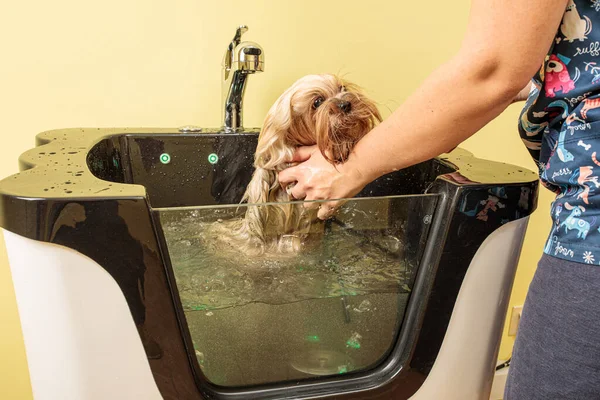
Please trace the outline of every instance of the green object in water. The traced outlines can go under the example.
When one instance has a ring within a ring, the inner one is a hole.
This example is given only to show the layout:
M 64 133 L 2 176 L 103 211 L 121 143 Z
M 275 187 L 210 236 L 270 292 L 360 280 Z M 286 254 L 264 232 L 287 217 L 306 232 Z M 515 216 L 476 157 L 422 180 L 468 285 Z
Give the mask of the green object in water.
M 319 336 L 317 335 L 308 335 L 306 338 L 307 341 L 313 343 L 319 342 L 320 340 Z
M 347 366 L 343 365 L 344 366 L 339 366 L 338 369 L 338 373 L 340 374 L 344 374 L 348 372 Z
M 360 349 L 361 345 L 360 344 L 360 339 L 362 339 L 362 336 L 356 332 L 354 332 L 351 337 L 347 340 L 346 345 L 348 347 L 350 347 L 354 349 Z
M 196 348 L 195 353 L 196 357 L 199 364 L 202 366 L 204 365 L 204 354 L 198 350 Z

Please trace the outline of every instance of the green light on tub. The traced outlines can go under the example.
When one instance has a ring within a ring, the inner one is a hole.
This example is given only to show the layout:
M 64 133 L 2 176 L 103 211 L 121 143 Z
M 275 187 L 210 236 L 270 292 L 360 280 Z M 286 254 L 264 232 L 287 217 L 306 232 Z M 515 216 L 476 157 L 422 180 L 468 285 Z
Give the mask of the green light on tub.
M 218 155 L 214 153 L 212 153 L 208 156 L 208 160 L 210 164 L 216 164 L 218 161 Z
M 165 164 L 169 164 L 171 160 L 171 156 L 167 153 L 162 153 L 159 158 L 161 163 Z

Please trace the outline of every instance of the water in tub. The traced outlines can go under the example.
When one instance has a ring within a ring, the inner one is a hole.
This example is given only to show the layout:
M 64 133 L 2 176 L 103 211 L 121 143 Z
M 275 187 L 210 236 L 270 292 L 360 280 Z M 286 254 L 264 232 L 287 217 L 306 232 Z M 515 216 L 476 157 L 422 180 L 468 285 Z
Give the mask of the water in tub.
M 244 210 L 236 207 L 209 207 L 160 210 L 160 217 L 184 313 L 192 340 L 197 361 L 206 379 L 217 385 L 233 387 L 311 378 L 317 376 L 344 374 L 372 368 L 390 351 L 398 333 L 426 238 L 435 199 L 420 196 L 355 200 L 346 203 L 334 220 L 323 225 L 323 231 L 306 250 L 292 256 L 268 255 L 253 257 L 241 253 L 239 249 L 211 236 L 210 226 L 243 214 Z

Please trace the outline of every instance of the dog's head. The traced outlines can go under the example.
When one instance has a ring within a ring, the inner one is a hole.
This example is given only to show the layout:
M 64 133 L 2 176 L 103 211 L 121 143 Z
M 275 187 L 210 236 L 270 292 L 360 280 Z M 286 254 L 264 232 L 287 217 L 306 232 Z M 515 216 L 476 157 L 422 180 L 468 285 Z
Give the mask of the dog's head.
M 364 95 L 357 86 L 331 74 L 309 75 L 301 78 L 282 94 L 271 108 L 265 120 L 260 135 L 256 153 L 256 166 L 271 169 L 284 164 L 286 159 L 290 158 L 295 147 L 316 144 L 326 159 L 333 163 L 345 161 L 356 143 L 376 125 L 381 119 L 380 113 L 374 103 Z

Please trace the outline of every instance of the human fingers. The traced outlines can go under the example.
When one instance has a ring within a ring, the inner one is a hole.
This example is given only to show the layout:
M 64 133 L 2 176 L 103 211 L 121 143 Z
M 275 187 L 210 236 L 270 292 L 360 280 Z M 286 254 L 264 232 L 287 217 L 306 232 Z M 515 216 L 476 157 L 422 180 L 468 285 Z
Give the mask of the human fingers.
M 278 179 L 281 186 L 285 187 L 292 183 L 297 182 L 298 172 L 298 167 L 290 167 L 279 172 L 278 175 Z
M 303 162 L 309 159 L 313 153 L 317 150 L 317 146 L 315 145 L 313 146 L 301 146 L 296 149 L 293 154 L 292 159 L 285 161 L 292 162 Z
M 329 202 L 320 204 L 319 210 L 317 215 L 319 219 L 324 220 L 331 218 L 339 206 L 339 202 L 337 201 L 333 201 L 335 202 Z
M 293 199 L 299 200 L 303 200 L 306 196 L 307 194 L 302 185 L 296 184 L 287 192 L 292 196 Z

